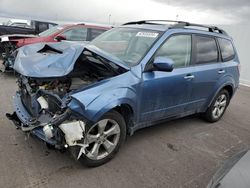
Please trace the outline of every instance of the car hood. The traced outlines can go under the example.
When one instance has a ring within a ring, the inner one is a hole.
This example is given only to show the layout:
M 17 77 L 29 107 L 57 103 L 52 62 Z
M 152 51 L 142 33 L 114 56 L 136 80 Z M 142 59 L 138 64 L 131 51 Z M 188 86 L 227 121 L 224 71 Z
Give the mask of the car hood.
M 241 188 L 246 188 L 250 187 L 250 151 L 244 151 L 234 156 L 226 162 L 223 166 L 215 175 L 207 188 L 236 188 L 234 187 Z
M 113 62 L 119 66 L 128 69 L 120 62 L 118 60 L 111 57 L 107 54 L 99 49 L 95 47 L 90 45 L 86 45 L 85 43 L 76 43 L 62 42 L 58 43 L 38 43 L 21 47 L 18 51 L 15 61 L 13 69 L 24 76 L 40 78 L 57 77 L 61 77 L 65 76 L 70 73 L 73 69 L 76 61 L 84 49 L 85 48 Z
M 24 76 L 35 77 L 60 77 L 66 75 L 73 70 L 74 63 L 81 53 L 85 46 L 81 44 L 71 44 L 60 42 L 62 43 L 38 43 L 30 45 L 22 46 L 24 47 L 19 48 L 15 61 L 13 69 Z

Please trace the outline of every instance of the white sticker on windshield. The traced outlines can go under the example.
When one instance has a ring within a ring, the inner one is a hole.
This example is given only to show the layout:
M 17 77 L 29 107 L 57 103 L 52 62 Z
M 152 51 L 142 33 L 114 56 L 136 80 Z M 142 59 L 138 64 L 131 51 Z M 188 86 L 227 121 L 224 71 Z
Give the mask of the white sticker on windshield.
M 135 35 L 138 37 L 143 37 L 156 38 L 157 37 L 159 33 L 149 32 L 139 32 Z

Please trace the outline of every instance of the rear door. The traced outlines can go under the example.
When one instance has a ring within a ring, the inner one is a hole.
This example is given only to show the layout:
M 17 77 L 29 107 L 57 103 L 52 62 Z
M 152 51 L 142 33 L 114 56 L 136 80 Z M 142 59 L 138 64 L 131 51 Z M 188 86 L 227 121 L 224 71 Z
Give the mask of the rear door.
M 221 60 L 217 42 L 215 37 L 207 35 L 203 35 L 193 34 L 193 51 L 192 56 L 193 72 L 194 78 L 192 81 L 192 90 L 190 98 L 190 103 L 186 107 L 186 111 L 194 110 L 195 111 L 202 109 L 206 103 L 207 99 L 213 94 L 217 83 L 220 78 L 224 73 L 220 62 Z
M 227 75 L 231 77 L 235 80 L 236 87 L 238 86 L 239 82 L 239 61 L 236 54 L 235 50 L 233 46 L 232 41 L 223 38 L 219 38 L 217 39 L 220 47 L 221 55 L 223 63 L 222 64 L 222 69 L 225 73 Z

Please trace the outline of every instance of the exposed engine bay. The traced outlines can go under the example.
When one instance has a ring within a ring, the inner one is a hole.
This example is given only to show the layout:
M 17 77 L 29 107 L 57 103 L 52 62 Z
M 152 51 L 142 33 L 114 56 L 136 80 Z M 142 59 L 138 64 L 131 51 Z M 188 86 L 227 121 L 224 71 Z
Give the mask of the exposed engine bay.
M 80 89 L 83 89 L 90 85 L 120 74 L 126 71 L 125 70 L 100 56 L 88 50 L 84 50 L 77 60 L 74 65 L 74 69 L 67 75 L 60 77 L 37 78 L 20 75 L 17 81 L 19 89 L 14 100 L 15 101 L 16 111 L 12 114 L 6 114 L 7 117 L 15 123 L 17 127 L 28 133 L 32 133 L 36 135 L 46 142 L 60 149 L 77 145 L 82 147 L 87 144 L 84 138 L 84 133 L 86 129 L 87 120 L 77 115 L 77 113 L 71 111 L 71 110 L 67 105 L 71 100 L 70 95 Z M 24 114 L 20 106 L 22 106 L 29 115 Z M 84 150 L 77 154 L 79 159 Z
M 48 105 L 45 105 L 47 110 L 54 115 L 57 112 L 61 104 L 63 98 L 64 98 L 72 92 L 80 88 L 84 88 L 87 86 L 100 81 L 117 75 L 122 73 L 118 66 L 114 67 L 114 64 L 112 67 L 106 62 L 109 61 L 87 50 L 85 50 L 75 63 L 74 68 L 68 75 L 62 77 L 54 78 L 36 78 L 23 76 L 21 75 L 18 80 L 18 84 L 22 97 L 23 103 L 26 104 L 25 100 L 26 96 L 31 98 L 35 96 L 41 108 L 43 107 L 42 102 L 47 101 Z M 29 112 L 35 116 L 38 115 L 39 111 L 34 111 L 29 108 Z

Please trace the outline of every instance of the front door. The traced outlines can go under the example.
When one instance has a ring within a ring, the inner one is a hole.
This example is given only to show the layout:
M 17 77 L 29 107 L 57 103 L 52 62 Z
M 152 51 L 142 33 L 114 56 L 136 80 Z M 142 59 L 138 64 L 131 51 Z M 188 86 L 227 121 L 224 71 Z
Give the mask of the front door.
M 174 61 L 174 70 L 171 72 L 156 71 L 152 71 L 144 72 L 142 77 L 143 81 L 141 83 L 140 111 L 140 120 L 141 122 L 158 120 L 170 117 L 182 113 L 189 100 L 190 93 L 192 88 L 191 84 L 193 76 L 192 70 L 189 66 L 191 57 L 191 35 L 182 34 L 174 35 L 168 38 L 162 46 L 158 49 L 152 60 L 148 63 L 152 63 L 154 58 L 160 56 L 164 56 L 169 58 Z

